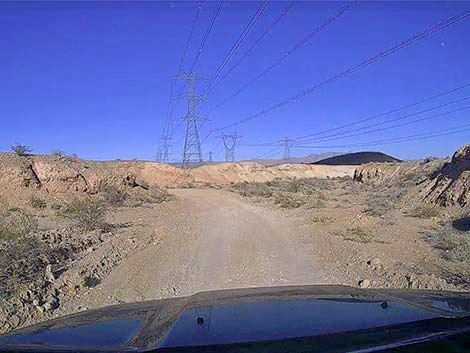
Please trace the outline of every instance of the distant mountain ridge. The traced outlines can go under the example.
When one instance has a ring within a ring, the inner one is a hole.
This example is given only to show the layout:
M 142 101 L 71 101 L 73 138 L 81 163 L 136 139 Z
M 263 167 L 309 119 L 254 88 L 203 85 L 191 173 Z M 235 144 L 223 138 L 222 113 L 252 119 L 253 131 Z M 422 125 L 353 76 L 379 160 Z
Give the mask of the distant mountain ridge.
M 317 161 L 327 159 L 331 157 L 338 156 L 345 153 L 333 152 L 325 152 L 327 153 L 315 154 L 310 154 L 306 156 L 302 157 L 293 157 L 285 159 L 259 159 L 249 160 L 249 161 L 258 163 L 264 166 L 273 166 L 283 164 L 311 164 Z
M 335 165 L 360 165 L 368 163 L 376 162 L 381 163 L 385 162 L 392 163 L 398 163 L 403 161 L 398 159 L 380 152 L 359 152 L 355 153 L 351 153 L 339 155 L 316 161 L 310 164 Z

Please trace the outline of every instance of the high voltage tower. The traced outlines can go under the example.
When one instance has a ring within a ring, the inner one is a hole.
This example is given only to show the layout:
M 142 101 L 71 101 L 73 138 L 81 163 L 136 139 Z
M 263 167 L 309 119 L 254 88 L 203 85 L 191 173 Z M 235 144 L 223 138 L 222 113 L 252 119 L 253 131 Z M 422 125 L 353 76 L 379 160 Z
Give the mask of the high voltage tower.
M 208 163 L 213 163 L 213 153 L 211 150 L 208 154 Z
M 287 137 L 284 138 L 284 139 L 280 141 L 282 144 L 284 148 L 284 157 L 282 158 L 286 159 L 290 158 L 290 149 L 293 145 L 295 142 L 295 140 L 294 139 L 290 139 Z
M 232 134 L 225 134 L 223 133 L 218 137 L 222 139 L 224 145 L 225 151 L 225 161 L 228 162 L 233 162 L 235 161 L 235 157 L 234 153 L 237 140 L 241 139 L 243 137 L 236 133 Z
M 177 75 L 176 79 L 186 81 L 186 95 L 179 97 L 187 100 L 187 114 L 183 119 L 186 123 L 186 130 L 184 143 L 182 164 L 183 168 L 188 168 L 192 162 L 193 163 L 199 164 L 203 162 L 203 158 L 198 128 L 198 122 L 203 119 L 197 116 L 196 111 L 196 105 L 202 100 L 202 96 L 198 96 L 194 93 L 196 89 L 195 85 L 195 81 L 205 79 L 191 72 Z

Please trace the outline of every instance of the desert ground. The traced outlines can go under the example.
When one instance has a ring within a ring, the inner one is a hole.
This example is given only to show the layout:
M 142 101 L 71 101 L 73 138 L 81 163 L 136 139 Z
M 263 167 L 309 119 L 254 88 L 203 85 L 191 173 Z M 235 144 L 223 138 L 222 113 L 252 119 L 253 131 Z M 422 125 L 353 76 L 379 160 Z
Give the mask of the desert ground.
M 267 167 L 251 162 L 214 164 L 188 170 L 152 162 L 134 161 L 91 162 L 60 153 L 49 156 L 20 156 L 10 153 L 0 153 L 0 333 L 41 321 L 92 308 L 127 302 L 189 295 L 203 290 L 302 284 L 344 284 L 365 288 L 389 287 L 470 291 L 470 145 L 465 145 L 449 159 L 429 159 L 399 163 L 375 163 L 358 166 L 339 166 L 288 164 Z

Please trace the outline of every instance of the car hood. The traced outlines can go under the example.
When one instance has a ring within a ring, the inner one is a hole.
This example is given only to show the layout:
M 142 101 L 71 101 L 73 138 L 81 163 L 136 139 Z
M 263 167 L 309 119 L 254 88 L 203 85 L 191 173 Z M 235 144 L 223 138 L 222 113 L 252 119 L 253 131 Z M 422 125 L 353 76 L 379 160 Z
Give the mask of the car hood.
M 363 289 L 344 286 L 326 286 L 320 285 L 241 289 L 203 292 L 191 296 L 110 306 L 78 313 L 17 330 L 0 337 L 0 350 L 31 351 L 144 351 L 166 348 L 203 346 L 264 341 L 287 340 L 302 337 L 323 337 L 348 332 L 360 332 L 386 327 L 395 327 L 412 323 L 464 318 L 470 316 L 470 295 L 466 293 L 413 290 Z

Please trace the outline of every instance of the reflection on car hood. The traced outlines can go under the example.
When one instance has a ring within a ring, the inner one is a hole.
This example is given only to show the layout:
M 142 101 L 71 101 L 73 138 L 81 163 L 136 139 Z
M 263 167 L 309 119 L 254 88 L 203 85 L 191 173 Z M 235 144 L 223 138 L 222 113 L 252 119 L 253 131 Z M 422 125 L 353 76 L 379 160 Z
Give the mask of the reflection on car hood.
M 0 338 L 0 350 L 33 351 L 47 350 L 74 351 L 142 351 L 159 348 L 201 346 L 250 342 L 285 340 L 303 337 L 320 337 L 348 332 L 356 332 L 442 319 L 446 320 L 470 316 L 470 295 L 466 293 L 410 290 L 368 290 L 342 286 L 295 286 L 202 292 L 192 296 L 119 305 L 86 311 L 49 321 L 30 327 L 14 331 Z

